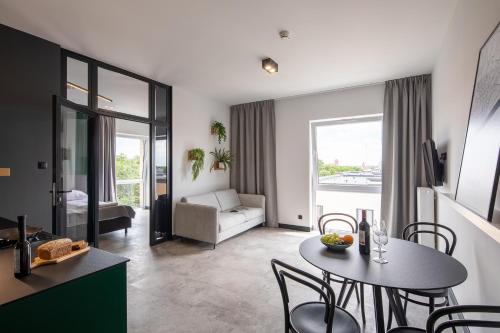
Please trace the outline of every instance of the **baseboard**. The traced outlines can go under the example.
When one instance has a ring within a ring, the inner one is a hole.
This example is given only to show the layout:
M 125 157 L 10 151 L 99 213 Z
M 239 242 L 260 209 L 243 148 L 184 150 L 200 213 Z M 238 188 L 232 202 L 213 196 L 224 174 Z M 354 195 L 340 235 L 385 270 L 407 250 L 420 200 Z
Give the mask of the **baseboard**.
M 448 293 L 449 301 L 450 305 L 459 305 L 459 304 L 454 293 L 452 288 L 450 288 Z M 456 316 L 461 320 L 465 319 L 463 313 L 457 313 Z M 469 328 L 468 327 L 464 327 L 462 328 L 464 333 L 471 333 Z
M 311 230 L 311 228 L 309 227 L 294 225 L 289 224 L 285 224 L 279 223 L 279 227 L 282 228 L 301 231 L 308 232 L 312 231 Z

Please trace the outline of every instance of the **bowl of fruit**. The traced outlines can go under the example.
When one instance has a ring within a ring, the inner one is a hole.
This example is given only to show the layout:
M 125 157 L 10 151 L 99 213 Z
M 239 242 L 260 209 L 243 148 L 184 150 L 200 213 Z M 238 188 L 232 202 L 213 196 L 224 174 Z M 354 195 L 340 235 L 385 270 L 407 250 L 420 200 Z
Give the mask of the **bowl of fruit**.
M 349 247 L 353 244 L 353 236 L 348 234 L 346 235 L 340 236 L 339 234 L 335 233 L 329 233 L 331 234 L 326 234 L 321 237 L 321 242 L 328 248 L 335 251 L 342 251 Z

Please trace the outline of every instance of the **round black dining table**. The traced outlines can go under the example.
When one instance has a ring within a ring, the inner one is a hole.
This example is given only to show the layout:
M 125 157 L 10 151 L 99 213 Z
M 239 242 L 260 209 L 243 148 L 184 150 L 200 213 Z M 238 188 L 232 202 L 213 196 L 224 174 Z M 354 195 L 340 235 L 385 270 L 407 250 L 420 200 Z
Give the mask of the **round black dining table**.
M 412 242 L 394 238 L 389 238 L 388 244 L 384 246 L 387 250 L 383 255 L 388 261 L 385 265 L 372 261 L 372 256 L 378 256 L 378 253 L 372 250 L 370 255 L 362 255 L 359 251 L 357 239 L 357 235 L 353 235 L 355 244 L 344 251 L 338 252 L 329 249 L 321 243 L 319 235 L 305 240 L 300 244 L 300 254 L 308 262 L 319 269 L 349 280 L 372 285 L 377 332 L 381 333 L 385 331 L 384 317 L 382 299 L 382 287 L 386 290 L 390 305 L 393 310 L 398 325 L 407 326 L 406 318 L 397 289 L 416 289 L 423 290 L 449 288 L 460 284 L 467 279 L 467 270 L 461 263 L 452 257 L 429 247 Z

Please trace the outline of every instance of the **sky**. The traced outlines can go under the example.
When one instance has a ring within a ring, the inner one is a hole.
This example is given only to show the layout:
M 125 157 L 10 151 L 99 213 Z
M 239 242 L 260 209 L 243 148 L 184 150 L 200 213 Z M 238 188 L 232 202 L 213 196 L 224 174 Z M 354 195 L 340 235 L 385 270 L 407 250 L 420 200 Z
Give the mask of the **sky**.
M 370 122 L 359 122 L 320 126 L 317 127 L 317 146 L 318 158 L 328 164 L 334 164 L 337 158 L 339 161 L 339 165 L 349 165 L 360 166 L 364 161 L 366 165 L 377 166 L 381 164 L 382 121 Z

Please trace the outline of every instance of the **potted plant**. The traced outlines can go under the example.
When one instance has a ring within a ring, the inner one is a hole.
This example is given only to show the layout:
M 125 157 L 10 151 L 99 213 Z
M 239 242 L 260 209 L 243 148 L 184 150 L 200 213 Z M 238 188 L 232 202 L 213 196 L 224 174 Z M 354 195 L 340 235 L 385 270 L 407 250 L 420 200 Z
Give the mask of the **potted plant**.
M 211 134 L 213 135 L 217 135 L 217 138 L 220 145 L 223 140 L 225 142 L 227 138 L 226 128 L 225 127 L 221 122 L 217 121 L 213 121 L 212 125 L 211 126 Z
M 192 161 L 192 170 L 193 182 L 198 177 L 201 170 L 203 169 L 204 165 L 204 161 L 205 153 L 203 149 L 199 148 L 194 148 L 196 149 L 189 150 L 188 153 L 188 160 Z
M 219 149 L 215 148 L 215 150 L 209 153 L 214 157 L 214 161 L 212 165 L 211 170 L 222 170 L 226 171 L 227 169 L 231 167 L 232 162 L 232 158 L 233 158 L 230 152 L 230 151 L 223 149 L 225 148 L 221 148 Z

